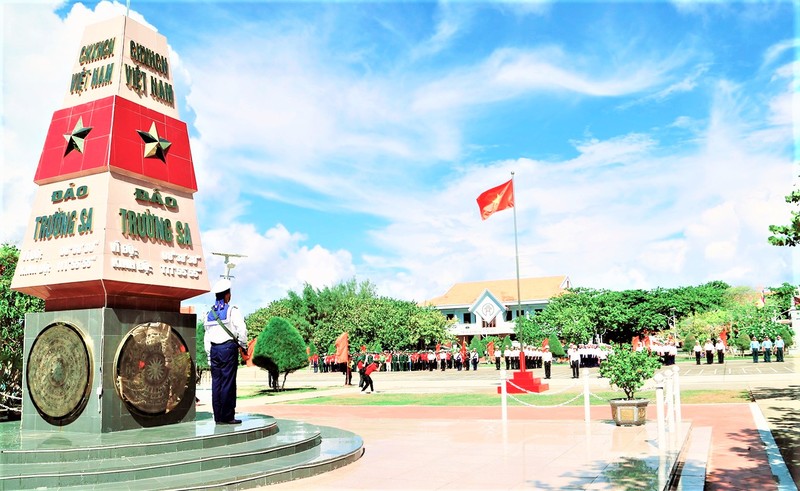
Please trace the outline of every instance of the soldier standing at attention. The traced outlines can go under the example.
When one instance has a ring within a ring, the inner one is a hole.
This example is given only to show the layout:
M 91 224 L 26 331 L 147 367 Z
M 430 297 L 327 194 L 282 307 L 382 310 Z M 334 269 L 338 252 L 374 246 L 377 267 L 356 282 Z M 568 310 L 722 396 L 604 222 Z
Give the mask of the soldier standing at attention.
M 713 364 L 714 345 L 711 339 L 708 339 L 705 344 L 704 348 L 706 355 L 706 363 L 709 364 Z
M 216 298 L 214 305 L 208 313 L 204 325 L 204 348 L 211 367 L 212 383 L 212 406 L 215 423 L 220 424 L 240 424 L 241 420 L 235 419 L 236 397 L 236 379 L 239 361 L 239 348 L 247 349 L 247 331 L 243 316 L 236 306 L 230 305 L 231 295 L 231 282 L 226 279 L 221 279 L 212 287 Z
M 778 335 L 774 344 L 776 351 L 776 362 L 784 362 L 784 348 L 785 344 L 780 335 Z
M 568 353 L 569 362 L 572 370 L 572 378 L 575 379 L 579 378 L 580 355 L 577 348 L 574 344 L 571 344 Z
M 542 358 L 544 369 L 545 379 L 550 379 L 551 375 L 552 354 L 549 350 L 549 347 L 544 347 L 544 351 L 542 354 Z
M 764 361 L 768 363 L 771 362 L 771 353 L 773 345 L 769 337 L 767 335 L 761 344 L 764 354 Z
M 726 347 L 722 340 L 723 339 L 718 339 L 715 348 L 717 352 L 718 361 L 719 365 L 724 363 L 724 356 Z
M 760 344 L 757 340 L 756 336 L 753 336 L 750 344 L 751 352 L 753 360 L 753 363 L 758 363 L 759 353 L 760 348 L 761 350 L 761 346 Z
M 701 365 L 701 356 L 702 348 L 699 342 L 696 339 L 695 343 L 694 348 L 693 347 L 696 363 L 696 365 Z

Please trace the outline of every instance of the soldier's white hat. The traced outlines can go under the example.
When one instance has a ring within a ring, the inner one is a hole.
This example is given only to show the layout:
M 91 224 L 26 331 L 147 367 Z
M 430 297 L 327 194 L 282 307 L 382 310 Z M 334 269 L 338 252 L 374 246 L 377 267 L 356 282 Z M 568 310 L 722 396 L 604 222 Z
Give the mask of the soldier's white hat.
M 231 284 L 230 280 L 224 278 L 217 281 L 214 285 L 212 291 L 215 294 L 221 293 L 231 289 Z

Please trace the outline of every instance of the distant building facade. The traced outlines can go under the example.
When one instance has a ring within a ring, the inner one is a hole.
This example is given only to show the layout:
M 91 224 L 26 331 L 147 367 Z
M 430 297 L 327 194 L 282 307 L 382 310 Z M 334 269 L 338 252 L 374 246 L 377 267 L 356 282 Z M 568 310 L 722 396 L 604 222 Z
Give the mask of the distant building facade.
M 520 300 L 518 301 L 517 279 L 456 283 L 444 295 L 425 301 L 424 305 L 435 307 L 449 319 L 457 321 L 451 325 L 451 332 L 457 336 L 506 336 L 514 333 L 514 321 L 518 316 L 534 315 L 544 309 L 552 298 L 561 294 L 572 285 L 567 275 L 533 278 L 520 278 L 519 283 Z

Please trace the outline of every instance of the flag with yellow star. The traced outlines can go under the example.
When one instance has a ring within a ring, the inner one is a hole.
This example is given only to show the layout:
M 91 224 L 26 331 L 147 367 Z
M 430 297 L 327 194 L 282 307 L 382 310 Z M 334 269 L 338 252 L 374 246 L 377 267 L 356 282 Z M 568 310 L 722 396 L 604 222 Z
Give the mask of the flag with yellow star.
M 498 186 L 492 188 L 480 194 L 477 199 L 478 204 L 482 219 L 485 220 L 494 213 L 514 206 L 513 179 Z

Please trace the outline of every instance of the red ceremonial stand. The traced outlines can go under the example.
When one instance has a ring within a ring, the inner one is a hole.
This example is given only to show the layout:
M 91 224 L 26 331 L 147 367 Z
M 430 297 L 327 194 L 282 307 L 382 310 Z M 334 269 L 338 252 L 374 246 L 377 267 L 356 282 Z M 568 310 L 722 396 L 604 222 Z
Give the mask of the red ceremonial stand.
M 531 392 L 538 393 L 543 392 L 549 389 L 549 384 L 541 384 L 541 379 L 533 377 L 533 373 L 526 370 L 524 354 L 520 358 L 520 371 L 514 371 L 511 379 L 505 381 L 507 393 L 520 393 Z M 502 386 L 497 389 L 497 393 L 502 393 Z

